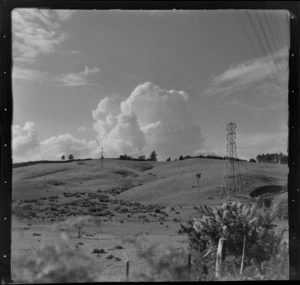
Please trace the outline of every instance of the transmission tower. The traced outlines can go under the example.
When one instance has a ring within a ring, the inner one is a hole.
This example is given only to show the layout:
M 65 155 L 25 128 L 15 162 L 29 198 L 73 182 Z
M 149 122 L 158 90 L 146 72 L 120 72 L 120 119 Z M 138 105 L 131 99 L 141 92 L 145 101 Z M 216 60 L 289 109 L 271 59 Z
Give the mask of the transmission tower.
M 101 147 L 101 167 L 103 167 L 103 162 L 104 158 L 103 151 L 103 147 Z
M 242 184 L 240 171 L 239 166 L 236 149 L 236 144 L 235 140 L 236 138 L 236 134 L 235 130 L 236 128 L 236 124 L 232 122 L 227 124 L 227 157 L 225 167 L 222 184 L 221 193 L 220 193 L 223 198 L 223 194 L 227 194 L 227 197 L 230 197 L 239 193 L 242 193 Z

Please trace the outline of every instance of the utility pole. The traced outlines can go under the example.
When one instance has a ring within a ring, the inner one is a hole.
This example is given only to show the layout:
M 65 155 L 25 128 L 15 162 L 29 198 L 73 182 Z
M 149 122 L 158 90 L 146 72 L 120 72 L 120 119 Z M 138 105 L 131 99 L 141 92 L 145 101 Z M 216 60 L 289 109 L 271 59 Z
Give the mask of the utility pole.
M 103 153 L 103 147 L 101 147 L 101 167 L 103 167 L 103 162 L 104 158 Z
M 198 186 L 198 190 L 200 191 L 200 185 L 201 171 L 200 173 L 196 173 L 196 178 Z
M 236 144 L 235 140 L 236 138 L 236 134 L 235 130 L 236 128 L 236 124 L 232 122 L 227 124 L 227 158 L 225 168 L 220 196 L 222 197 L 224 193 L 229 197 L 238 193 L 242 193 L 242 187 L 240 171 L 239 166 L 236 149 Z

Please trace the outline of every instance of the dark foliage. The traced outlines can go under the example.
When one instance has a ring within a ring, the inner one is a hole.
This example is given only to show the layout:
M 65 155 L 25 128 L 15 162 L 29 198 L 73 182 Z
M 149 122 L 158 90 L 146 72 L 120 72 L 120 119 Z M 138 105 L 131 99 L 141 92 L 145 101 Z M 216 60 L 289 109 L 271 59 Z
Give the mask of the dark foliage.
M 287 164 L 288 162 L 288 156 L 281 153 L 268 153 L 266 154 L 258 154 L 256 158 L 259 163 L 276 163 Z
M 222 207 L 210 208 L 204 206 L 199 209 L 201 218 L 188 221 L 187 225 L 181 225 L 182 229 L 188 234 L 191 248 L 199 251 L 205 256 L 211 256 L 215 257 L 215 254 L 211 255 L 211 253 L 215 253 L 217 248 L 218 242 L 221 237 L 227 240 L 226 250 L 227 254 L 237 257 L 241 256 L 242 252 L 244 237 L 246 237 L 245 265 L 249 265 L 251 260 L 255 260 L 259 264 L 270 259 L 275 256 L 278 252 L 283 233 L 278 237 L 273 230 L 275 226 L 273 223 L 273 218 L 269 212 L 266 212 L 262 209 L 258 209 L 256 205 L 244 205 L 238 201 L 231 204 L 223 204 Z

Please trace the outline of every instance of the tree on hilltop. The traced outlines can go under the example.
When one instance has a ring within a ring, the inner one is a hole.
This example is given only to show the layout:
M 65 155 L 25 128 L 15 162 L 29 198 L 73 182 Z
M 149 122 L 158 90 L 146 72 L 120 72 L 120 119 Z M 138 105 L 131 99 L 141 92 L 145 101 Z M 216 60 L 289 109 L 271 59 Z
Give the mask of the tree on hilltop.
M 65 155 L 64 155 L 60 158 L 63 160 L 65 160 Z
M 74 160 L 74 158 L 73 154 L 70 154 L 68 157 L 69 160 Z
M 157 161 L 157 153 L 154 151 L 152 151 L 149 158 L 150 161 Z

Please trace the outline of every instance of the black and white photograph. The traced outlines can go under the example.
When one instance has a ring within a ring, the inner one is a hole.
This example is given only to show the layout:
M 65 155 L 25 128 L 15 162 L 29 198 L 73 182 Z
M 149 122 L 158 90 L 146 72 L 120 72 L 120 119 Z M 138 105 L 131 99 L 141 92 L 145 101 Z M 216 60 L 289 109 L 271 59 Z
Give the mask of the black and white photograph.
M 208 281 L 289 280 L 288 163 L 289 106 L 288 102 L 290 31 L 291 13 L 287 10 L 231 9 L 201 10 L 126 10 L 118 9 L 96 10 L 75 10 L 36 8 L 16 8 L 11 12 L 12 30 L 12 89 L 13 103 L 12 146 L 13 171 L 12 180 L 11 272 L 13 281 L 19 283 L 66 283 L 119 281 Z

